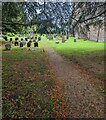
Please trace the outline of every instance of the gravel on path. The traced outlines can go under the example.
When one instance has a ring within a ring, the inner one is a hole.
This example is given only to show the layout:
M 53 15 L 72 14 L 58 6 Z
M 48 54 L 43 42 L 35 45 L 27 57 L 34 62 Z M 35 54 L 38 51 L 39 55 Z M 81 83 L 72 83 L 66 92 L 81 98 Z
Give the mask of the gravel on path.
M 65 61 L 64 60 L 61 56 L 56 53 L 52 48 L 48 48 L 47 50 L 50 61 L 54 70 L 55 70 L 57 77 L 61 80 L 63 80 L 64 84 L 64 89 L 66 101 L 68 105 L 69 113 L 69 118 L 104 118 L 104 97 L 99 94 L 89 81 L 87 81 L 81 73 L 69 63 Z

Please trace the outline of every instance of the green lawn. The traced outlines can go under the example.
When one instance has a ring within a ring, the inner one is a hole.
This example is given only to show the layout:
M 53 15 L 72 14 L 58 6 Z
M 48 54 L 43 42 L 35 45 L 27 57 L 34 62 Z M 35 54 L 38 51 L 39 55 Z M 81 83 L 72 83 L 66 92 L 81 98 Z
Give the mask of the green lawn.
M 58 44 L 55 43 L 55 39 L 50 41 L 49 42 L 54 49 L 61 54 L 67 56 L 68 58 L 68 56 L 70 57 L 72 55 L 82 55 L 97 54 L 99 56 L 103 56 L 104 47 L 104 43 L 103 42 L 99 43 L 101 42 L 95 42 L 87 40 L 85 41 L 82 39 L 78 39 L 76 43 L 75 44 L 74 39 L 73 36 L 70 40 L 70 37 L 65 43 L 61 43 L 61 39 L 60 37 L 60 41 L 59 39 L 60 43 Z
M 2 64 L 3 73 L 2 74 L 2 87 L 3 111 L 2 110 L 4 119 L 5 118 L 7 117 L 14 118 L 29 118 L 34 117 L 32 118 L 38 117 L 42 117 L 47 118 L 52 116 L 54 108 L 54 104 L 53 101 L 50 96 L 52 88 L 54 84 L 54 75 L 52 71 L 50 70 L 48 60 L 47 54 L 40 49 L 33 50 L 29 51 L 28 50 L 24 48 L 23 50 L 18 47 L 13 47 L 11 51 L 3 51 L 2 54 L 3 59 Z

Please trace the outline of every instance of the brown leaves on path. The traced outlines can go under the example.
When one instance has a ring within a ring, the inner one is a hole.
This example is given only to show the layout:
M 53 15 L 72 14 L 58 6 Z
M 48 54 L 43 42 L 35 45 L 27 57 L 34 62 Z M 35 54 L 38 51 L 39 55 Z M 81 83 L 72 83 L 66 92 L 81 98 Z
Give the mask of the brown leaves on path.
M 56 119 L 63 118 L 68 118 L 68 112 L 67 107 L 64 96 L 64 90 L 63 81 L 61 80 L 55 80 L 55 82 L 54 86 L 52 90 L 51 97 L 53 99 L 54 103 L 54 110 L 55 108 L 54 115 L 53 115 Z

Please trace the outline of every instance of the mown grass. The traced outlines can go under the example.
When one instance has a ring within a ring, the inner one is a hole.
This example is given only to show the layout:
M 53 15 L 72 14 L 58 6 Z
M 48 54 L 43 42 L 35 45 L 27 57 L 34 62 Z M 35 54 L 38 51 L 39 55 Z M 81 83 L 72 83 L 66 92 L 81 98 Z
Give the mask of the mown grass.
M 102 42 L 96 42 L 87 40 L 79 39 L 78 38 L 77 42 L 74 42 L 74 38 L 72 37 L 70 38 L 64 43 L 61 42 L 61 38 L 60 37 L 60 41 L 59 39 L 60 43 L 58 44 L 55 43 L 55 39 L 49 41 L 49 42 L 54 49 L 61 54 L 66 56 L 69 57 L 73 55 L 81 55 L 79 56 L 83 55 L 86 55 L 95 54 L 99 56 L 103 56 L 104 52 L 103 53 L 104 49 L 104 43 Z
M 54 108 L 54 104 L 50 96 L 51 89 L 54 83 L 54 75 L 51 71 L 49 67 L 47 54 L 40 49 L 32 50 L 27 50 L 26 48 L 22 49 L 21 49 L 18 47 L 13 47 L 11 51 L 3 51 L 2 54 L 3 59 L 2 64 L 3 73 L 2 74 L 2 87 L 3 111 L 3 118 L 34 118 L 39 117 L 48 118 L 52 116 Z

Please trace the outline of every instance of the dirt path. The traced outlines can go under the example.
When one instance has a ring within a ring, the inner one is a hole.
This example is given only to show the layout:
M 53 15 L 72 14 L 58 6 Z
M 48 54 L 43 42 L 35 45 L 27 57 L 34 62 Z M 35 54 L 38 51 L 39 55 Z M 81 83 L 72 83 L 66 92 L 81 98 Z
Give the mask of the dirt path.
M 49 57 L 54 70 L 55 70 L 57 75 L 58 79 L 62 80 L 64 84 L 65 96 L 68 105 L 69 111 L 69 117 L 72 118 L 103 118 L 104 116 L 104 99 L 95 89 L 90 83 L 90 82 L 86 80 L 80 72 L 69 63 L 65 61 L 64 60 L 62 57 L 55 52 L 54 51 L 53 49 L 49 47 L 47 50 L 48 54 Z

